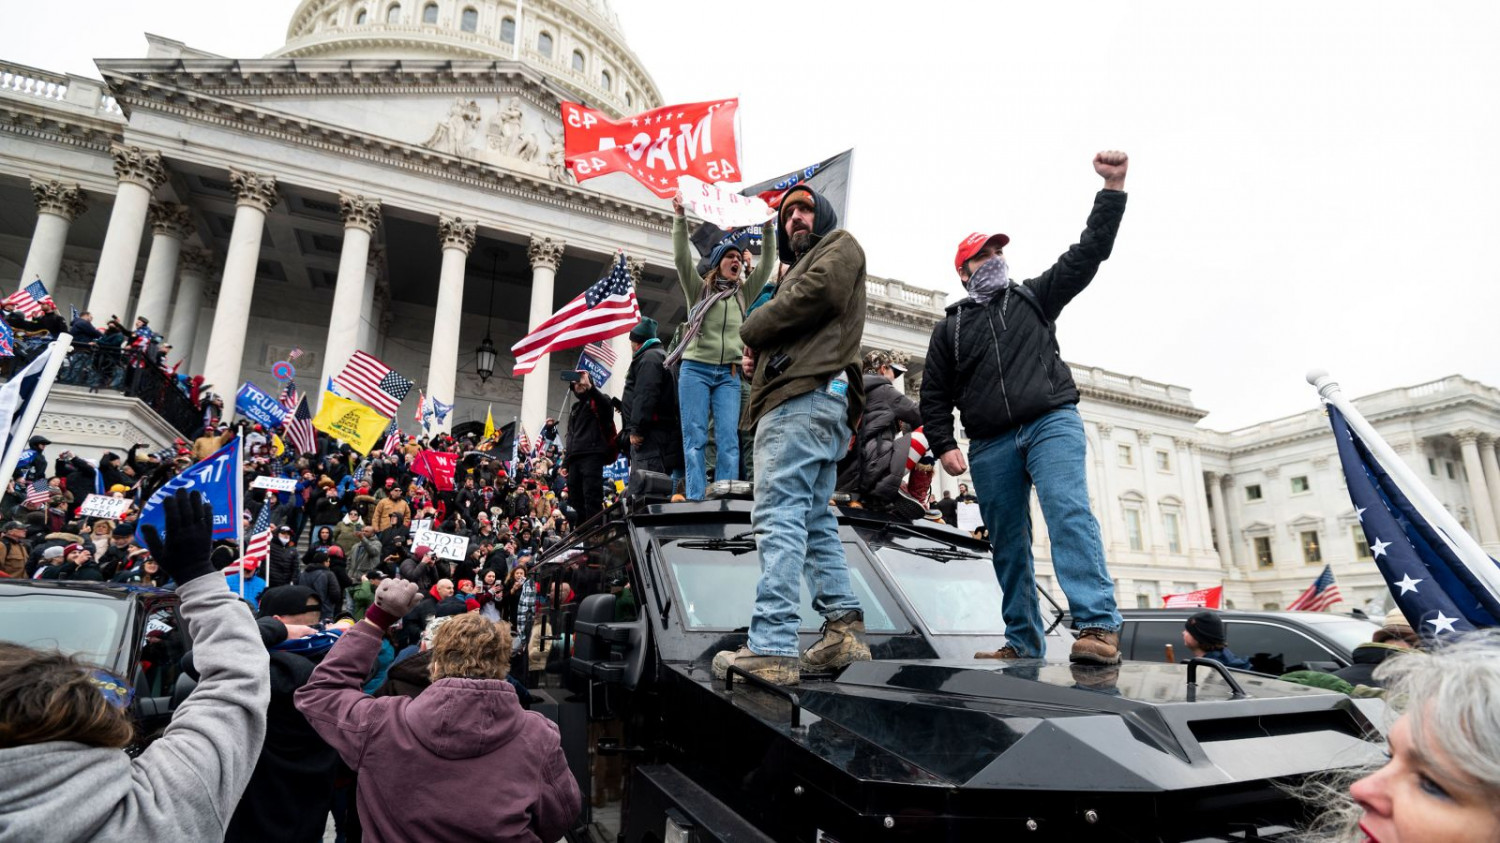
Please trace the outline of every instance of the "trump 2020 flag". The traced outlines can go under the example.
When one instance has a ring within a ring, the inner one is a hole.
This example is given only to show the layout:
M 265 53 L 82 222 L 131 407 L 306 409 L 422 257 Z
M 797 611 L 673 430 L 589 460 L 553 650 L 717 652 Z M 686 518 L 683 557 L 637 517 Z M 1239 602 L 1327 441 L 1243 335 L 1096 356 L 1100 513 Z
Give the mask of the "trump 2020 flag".
M 1350 427 L 1342 412 L 1330 402 L 1327 407 L 1349 492 L 1372 555 L 1400 610 L 1423 637 L 1437 638 L 1497 625 L 1500 614 L 1500 599 L 1455 552 L 1442 533 L 1423 516 Z
M 199 492 L 213 508 L 213 539 L 238 539 L 239 523 L 242 504 L 241 451 L 242 438 L 236 438 L 204 460 L 190 467 L 158 489 L 145 504 L 138 520 L 136 539 L 141 547 L 147 546 L 140 526 L 152 523 L 164 537 L 166 532 L 162 502 L 179 488 Z

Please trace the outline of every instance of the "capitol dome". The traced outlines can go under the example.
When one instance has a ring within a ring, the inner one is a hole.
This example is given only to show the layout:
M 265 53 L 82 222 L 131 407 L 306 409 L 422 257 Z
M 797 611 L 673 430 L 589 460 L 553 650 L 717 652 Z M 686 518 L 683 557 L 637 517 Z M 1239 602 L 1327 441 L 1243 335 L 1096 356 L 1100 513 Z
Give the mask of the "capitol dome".
M 624 40 L 617 17 L 605 0 L 330 0 L 303 0 L 293 14 L 284 46 L 270 55 L 276 58 L 519 60 L 542 73 L 585 104 L 616 116 L 639 113 L 662 105 L 659 89 Z

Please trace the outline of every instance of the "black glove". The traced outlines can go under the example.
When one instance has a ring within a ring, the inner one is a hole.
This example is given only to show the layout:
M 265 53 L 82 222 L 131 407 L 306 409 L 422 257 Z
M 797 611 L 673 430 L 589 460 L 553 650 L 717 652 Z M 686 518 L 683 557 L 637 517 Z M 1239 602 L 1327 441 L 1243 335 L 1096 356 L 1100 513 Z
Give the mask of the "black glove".
M 166 535 L 165 540 L 153 524 L 142 525 L 141 530 L 152 555 L 180 586 L 198 577 L 213 574 L 215 570 L 211 562 L 213 523 L 212 505 L 196 492 L 179 489 L 163 501 Z

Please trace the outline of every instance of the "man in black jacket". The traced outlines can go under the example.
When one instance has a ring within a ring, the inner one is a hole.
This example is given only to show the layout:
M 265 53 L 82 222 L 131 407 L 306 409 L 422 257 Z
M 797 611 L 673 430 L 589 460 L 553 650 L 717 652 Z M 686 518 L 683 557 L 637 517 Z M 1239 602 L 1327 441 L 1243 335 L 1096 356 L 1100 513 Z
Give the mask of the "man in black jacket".
M 268 551 L 269 563 L 268 587 L 273 587 L 293 584 L 296 577 L 299 558 L 291 527 L 284 525 L 278 528 L 277 534 L 270 542 Z
M 587 372 L 579 371 L 579 380 L 570 383 L 576 401 L 568 420 L 568 437 L 566 449 L 566 463 L 568 470 L 568 491 L 578 510 L 579 522 L 585 522 L 603 509 L 603 467 L 615 460 L 616 438 L 612 407 L 608 398 L 593 385 Z
M 320 621 L 325 624 L 333 622 L 337 617 L 343 606 L 342 591 L 335 575 L 329 567 L 329 556 L 325 550 L 319 549 L 313 553 L 312 557 L 298 577 L 296 584 L 308 588 L 320 601 Z
M 647 316 L 631 330 L 629 337 L 633 355 L 626 379 L 622 400 L 622 435 L 628 435 L 630 444 L 630 467 L 665 474 L 682 467 L 683 459 L 676 395 L 671 375 L 665 365 L 666 353 L 657 335 L 657 322 Z
M 1034 482 L 1050 537 L 1054 569 L 1079 630 L 1070 658 L 1076 662 L 1111 664 L 1119 662 L 1118 633 L 1121 624 L 1097 523 L 1090 509 L 1085 471 L 1085 432 L 1076 407 L 1080 395 L 1060 354 L 1054 328 L 1061 309 L 1091 282 L 1101 262 L 1109 257 L 1126 202 L 1123 187 L 1129 159 L 1123 152 L 1109 151 L 1097 153 L 1092 167 L 1105 180 L 1080 240 L 1042 275 L 1018 284 L 1010 282 L 1003 252 L 1008 236 L 973 234 L 960 243 L 954 265 L 970 296 L 952 305 L 933 331 L 921 391 L 924 432 L 947 473 L 956 477 L 970 469 L 955 440 L 952 413 L 956 405 L 970 439 L 971 468 L 983 520 L 990 530 L 995 570 L 1004 594 L 1005 646 L 975 657 L 1009 659 L 1042 657 L 1045 646 L 1031 550 L 1029 495 Z

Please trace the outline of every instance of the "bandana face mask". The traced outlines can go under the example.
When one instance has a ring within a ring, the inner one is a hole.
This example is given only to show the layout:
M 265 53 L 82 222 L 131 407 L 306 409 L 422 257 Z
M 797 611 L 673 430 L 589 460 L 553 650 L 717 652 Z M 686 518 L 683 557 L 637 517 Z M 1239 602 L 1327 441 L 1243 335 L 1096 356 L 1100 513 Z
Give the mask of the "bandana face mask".
M 997 294 L 1009 286 L 1008 265 L 1003 255 L 997 255 L 983 263 L 968 281 L 967 290 L 971 298 L 980 305 L 985 305 Z

